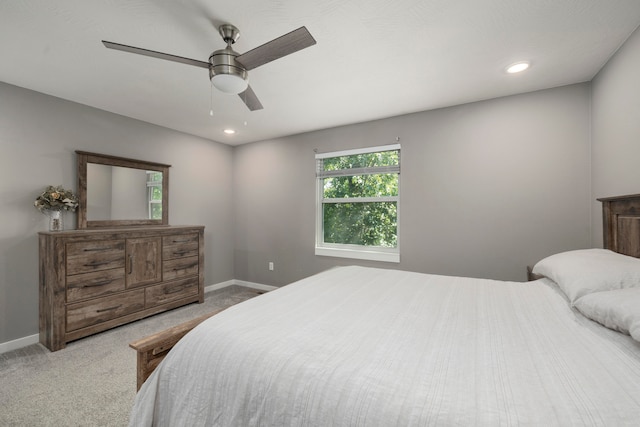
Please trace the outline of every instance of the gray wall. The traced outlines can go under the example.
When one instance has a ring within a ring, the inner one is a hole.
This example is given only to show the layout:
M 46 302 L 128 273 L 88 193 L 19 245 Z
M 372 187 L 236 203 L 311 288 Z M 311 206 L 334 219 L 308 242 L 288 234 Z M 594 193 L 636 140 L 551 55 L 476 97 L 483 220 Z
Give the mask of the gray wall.
M 3 203 L 0 219 L 0 344 L 38 333 L 38 258 L 37 233 L 48 228 L 47 218 L 33 207 L 34 200 L 47 184 L 62 185 L 66 188 L 76 189 L 76 169 L 75 150 L 80 150 L 148 160 L 172 165 L 170 172 L 170 223 L 174 225 L 191 224 L 205 225 L 206 265 L 206 285 L 233 279 L 232 187 L 231 182 L 233 149 L 228 146 L 98 110 L 6 84 L 0 83 L 0 192 Z M 75 214 L 67 214 L 65 224 L 67 228 L 75 228 Z
M 586 83 L 315 132 L 236 147 L 234 158 L 235 246 L 235 278 L 273 285 L 282 285 L 335 265 L 354 264 L 371 265 L 431 273 L 511 280 L 524 280 L 527 265 L 557 251 L 590 246 L 590 86 Z M 394 143 L 397 136 L 402 146 L 400 224 L 401 263 L 396 265 L 314 256 L 315 180 L 314 148 L 321 152 Z M 275 271 L 268 271 L 268 261 L 275 262 Z
M 601 197 L 640 193 L 640 27 L 631 36 L 592 81 L 592 139 L 593 153 L 592 172 L 593 204 L 592 241 L 594 246 L 602 247 L 602 223 L 601 204 L 594 199 Z

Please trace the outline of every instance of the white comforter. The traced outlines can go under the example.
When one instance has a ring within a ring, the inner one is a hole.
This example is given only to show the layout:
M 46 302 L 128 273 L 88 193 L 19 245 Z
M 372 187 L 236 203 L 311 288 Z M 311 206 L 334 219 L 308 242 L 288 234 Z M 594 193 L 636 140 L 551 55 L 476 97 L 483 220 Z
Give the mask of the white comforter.
M 550 280 L 522 283 L 439 276 L 361 267 L 343 267 L 324 272 L 230 308 L 200 325 L 180 341 L 140 390 L 131 417 L 131 426 L 447 426 L 582 425 L 637 426 L 640 421 L 640 342 L 596 324 L 576 313 Z

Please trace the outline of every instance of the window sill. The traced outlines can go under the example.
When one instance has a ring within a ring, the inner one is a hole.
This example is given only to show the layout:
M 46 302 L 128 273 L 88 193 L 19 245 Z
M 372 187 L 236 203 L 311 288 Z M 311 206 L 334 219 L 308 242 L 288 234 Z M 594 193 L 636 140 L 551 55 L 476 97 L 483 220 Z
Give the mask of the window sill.
M 385 252 L 372 250 L 360 250 L 339 248 L 317 247 L 315 249 L 315 255 L 320 256 L 328 256 L 335 257 L 356 259 L 400 263 L 400 253 Z

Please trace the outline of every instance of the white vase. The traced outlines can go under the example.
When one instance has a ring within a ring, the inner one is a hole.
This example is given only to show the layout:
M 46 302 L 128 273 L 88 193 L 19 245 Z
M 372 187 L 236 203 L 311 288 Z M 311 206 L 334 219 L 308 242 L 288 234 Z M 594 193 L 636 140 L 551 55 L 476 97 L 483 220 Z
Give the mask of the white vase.
M 63 231 L 64 229 L 63 210 L 48 210 L 47 212 L 49 216 L 49 231 Z

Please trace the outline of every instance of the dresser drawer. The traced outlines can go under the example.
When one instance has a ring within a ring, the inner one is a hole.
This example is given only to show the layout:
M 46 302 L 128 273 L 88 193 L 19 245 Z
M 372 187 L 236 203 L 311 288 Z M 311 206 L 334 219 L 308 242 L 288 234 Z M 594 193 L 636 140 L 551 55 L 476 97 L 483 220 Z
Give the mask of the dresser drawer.
M 96 271 L 118 268 L 124 268 L 125 264 L 125 240 L 113 240 L 108 241 L 74 242 L 66 244 L 66 270 L 67 276 L 72 275 Z
M 66 301 L 69 303 L 105 295 L 125 290 L 125 276 L 123 267 L 118 269 L 105 270 L 75 275 L 67 277 L 66 294 Z
M 67 332 L 98 324 L 113 319 L 133 313 L 144 309 L 144 289 L 135 290 L 84 302 L 73 304 L 67 306 L 66 315 Z
M 197 276 L 189 278 L 175 281 L 159 285 L 150 286 L 145 289 L 145 306 L 148 308 L 178 300 L 198 294 L 198 290 L 199 281 Z
M 199 254 L 199 237 L 197 233 L 168 236 L 163 237 L 163 259 L 166 260 L 196 256 Z
M 196 257 L 180 258 L 171 260 L 163 261 L 163 280 L 166 281 L 198 274 L 199 261 L 199 257 L 195 256 Z

